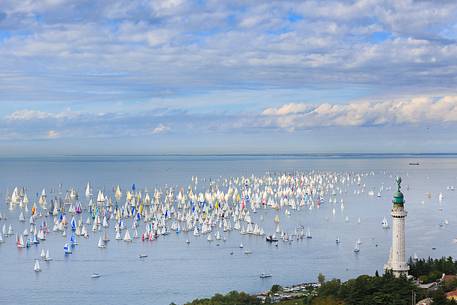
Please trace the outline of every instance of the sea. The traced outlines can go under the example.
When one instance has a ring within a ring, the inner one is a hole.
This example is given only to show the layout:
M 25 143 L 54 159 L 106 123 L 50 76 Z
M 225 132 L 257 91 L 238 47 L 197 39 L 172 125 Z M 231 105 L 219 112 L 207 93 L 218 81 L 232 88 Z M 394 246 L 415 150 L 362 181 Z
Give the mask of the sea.
M 4 243 L 0 245 L 0 304 L 28 304 L 33 305 L 62 304 L 130 304 L 167 305 L 171 303 L 182 304 L 189 301 L 235 290 L 256 293 L 270 289 L 274 283 L 285 286 L 305 282 L 315 282 L 320 272 L 328 279 L 337 278 L 344 280 L 364 274 L 381 273 L 388 258 L 392 235 L 391 229 L 383 229 L 381 223 L 384 217 L 391 223 L 392 194 L 396 189 L 395 177 L 401 176 L 408 214 L 406 220 L 406 256 L 430 257 L 457 256 L 457 193 L 452 187 L 457 188 L 457 155 L 449 154 L 323 154 L 305 155 L 202 155 L 106 156 L 74 156 L 0 157 L 0 211 L 7 219 L 0 220 L 0 226 L 12 224 L 16 233 L 28 228 L 28 222 L 18 223 L 18 210 L 10 211 L 4 199 L 15 186 L 25 187 L 32 204 L 44 187 L 49 192 L 74 188 L 78 190 L 83 205 L 88 204 L 83 194 L 88 180 L 94 189 L 111 194 L 114 186 L 119 185 L 124 191 L 133 187 L 151 190 L 161 187 L 187 188 L 193 177 L 198 177 L 202 190 L 210 182 L 232 177 L 248 177 L 271 174 L 323 172 L 338 175 L 362 175 L 363 192 L 355 195 L 351 187 L 338 197 L 337 204 L 324 201 L 318 208 L 292 211 L 290 216 L 270 209 L 261 209 L 251 215 L 262 226 L 267 234 L 275 232 L 274 216 L 279 213 L 282 227 L 291 232 L 300 225 L 310 229 L 313 238 L 290 242 L 279 242 L 277 247 L 265 241 L 265 237 L 242 235 L 235 231 L 225 233 L 226 241 L 208 242 L 205 237 L 194 237 L 191 232 L 171 233 L 152 242 L 143 242 L 139 238 L 130 243 L 114 240 L 114 232 L 105 250 L 97 247 L 99 234 L 90 232 L 90 239 L 79 238 L 72 255 L 65 256 L 63 248 L 66 238 L 53 231 L 41 244 L 24 249 L 17 249 L 14 236 L 4 237 Z M 49 249 L 54 261 L 41 263 L 42 272 L 36 273 L 33 269 L 35 259 L 39 258 L 42 248 Z M 360 252 L 356 254 L 353 250 L 357 239 L 361 239 Z M 263 272 L 271 273 L 273 277 L 262 279 L 258 276 Z M 90 278 L 93 272 L 101 274 L 99 279 Z M 344 199 L 344 210 L 340 206 L 340 199 Z M 147 254 L 147 258 L 139 259 L 139 254 Z M 374 190 L 374 197 L 368 194 L 370 190 Z M 337 236 L 341 241 L 339 245 L 335 241 Z M 247 249 L 253 253 L 248 255 L 244 253 Z

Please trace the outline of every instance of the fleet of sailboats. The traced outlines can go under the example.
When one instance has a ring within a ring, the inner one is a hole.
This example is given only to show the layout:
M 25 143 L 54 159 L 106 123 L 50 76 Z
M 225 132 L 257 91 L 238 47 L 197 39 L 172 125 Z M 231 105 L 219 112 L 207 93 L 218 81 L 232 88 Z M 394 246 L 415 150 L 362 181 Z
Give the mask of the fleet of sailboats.
M 351 173 L 337 175 L 329 172 L 300 173 L 232 178 L 210 183 L 207 189 L 198 189 L 198 177 L 193 177 L 190 185 L 186 188 L 158 187 L 150 192 L 145 189 L 139 190 L 134 187 L 122 190 L 118 184 L 110 191 L 103 189 L 93 189 L 89 181 L 83 189 L 84 197 L 80 199 L 77 188 L 69 188 L 65 194 L 59 195 L 55 191 L 43 189 L 37 196 L 37 201 L 31 203 L 23 187 L 16 187 L 7 197 L 9 212 L 19 224 L 16 228 L 4 221 L 0 231 L 0 245 L 7 237 L 16 235 L 16 245 L 18 249 L 46 245 L 46 239 L 51 234 L 55 239 L 61 236 L 65 255 L 70 255 L 79 245 L 78 238 L 82 242 L 90 236 L 98 236 L 97 248 L 106 249 L 111 236 L 117 241 L 129 243 L 150 242 L 171 234 L 176 235 L 186 234 L 185 241 L 189 246 L 192 239 L 208 240 L 208 244 L 219 245 L 219 241 L 224 241 L 236 232 L 243 240 L 239 245 L 240 250 L 244 248 L 243 241 L 260 236 L 277 247 L 279 242 L 289 243 L 303 239 L 312 239 L 311 225 L 307 227 L 300 225 L 290 231 L 286 230 L 288 222 L 300 211 L 307 213 L 321 208 L 324 203 L 328 204 L 327 212 L 335 218 L 341 216 L 340 221 L 349 222 L 350 201 L 341 198 L 352 186 L 355 195 L 364 194 L 366 186 L 362 181 L 364 175 Z M 51 261 L 49 249 L 41 248 L 40 257 L 43 261 Z M 353 250 L 358 253 L 362 242 L 358 239 Z M 388 229 L 389 225 L 385 216 L 382 221 L 382 228 Z M 339 235 L 336 239 L 336 244 L 341 244 Z M 245 250 L 243 254 L 251 254 L 252 250 Z M 0 214 L 0 220 L 4 219 L 4 214 Z M 362 223 L 359 216 L 356 223 Z M 148 255 L 141 253 L 140 258 Z M 444 200 L 442 194 L 438 200 Z M 91 244 L 95 247 L 96 239 Z M 268 215 L 265 210 L 271 211 Z

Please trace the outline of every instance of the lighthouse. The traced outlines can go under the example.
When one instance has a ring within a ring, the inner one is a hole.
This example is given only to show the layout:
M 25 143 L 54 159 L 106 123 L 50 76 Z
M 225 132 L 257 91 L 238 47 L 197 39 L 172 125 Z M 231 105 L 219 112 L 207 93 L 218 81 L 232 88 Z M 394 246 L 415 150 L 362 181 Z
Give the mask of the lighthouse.
M 398 176 L 396 180 L 398 189 L 394 194 L 393 199 L 393 206 L 391 211 L 392 221 L 392 244 L 388 261 L 384 269 L 387 271 L 391 271 L 395 277 L 399 277 L 402 275 L 408 275 L 409 266 L 406 261 L 405 248 L 405 222 L 407 213 L 404 207 L 404 197 L 401 191 L 401 178 Z

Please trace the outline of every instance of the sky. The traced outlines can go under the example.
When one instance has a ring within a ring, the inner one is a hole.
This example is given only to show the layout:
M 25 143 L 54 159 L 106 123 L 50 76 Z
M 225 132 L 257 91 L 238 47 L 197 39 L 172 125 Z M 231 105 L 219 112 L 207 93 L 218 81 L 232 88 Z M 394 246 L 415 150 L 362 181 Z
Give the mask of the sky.
M 386 153 L 457 152 L 457 1 L 445 0 L 276 1 L 236 0 L 228 1 L 138 0 L 0 0 L 0 154 L 157 154 L 292 153 L 377 152 Z

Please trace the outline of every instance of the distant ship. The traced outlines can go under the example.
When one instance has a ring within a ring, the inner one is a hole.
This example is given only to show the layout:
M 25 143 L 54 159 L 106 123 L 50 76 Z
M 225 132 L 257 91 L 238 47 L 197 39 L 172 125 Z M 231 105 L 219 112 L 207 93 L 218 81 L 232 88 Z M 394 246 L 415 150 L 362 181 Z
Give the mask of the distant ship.
M 417 166 L 421 164 L 418 162 L 410 162 L 409 165 L 413 166 Z

